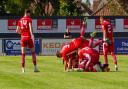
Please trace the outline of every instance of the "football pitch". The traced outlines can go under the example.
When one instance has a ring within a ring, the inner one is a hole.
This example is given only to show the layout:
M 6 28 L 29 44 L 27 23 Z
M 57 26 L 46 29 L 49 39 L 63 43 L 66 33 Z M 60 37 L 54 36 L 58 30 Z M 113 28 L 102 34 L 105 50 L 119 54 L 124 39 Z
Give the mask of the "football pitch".
M 38 64 L 40 72 L 36 73 L 33 72 L 33 66 L 31 58 L 31 56 L 27 56 L 26 59 L 26 71 L 25 73 L 21 73 L 20 64 L 20 56 L 0 56 L 0 89 L 128 89 L 128 56 L 124 55 L 118 55 L 117 58 L 118 56 L 119 71 L 117 72 L 114 71 L 114 65 L 112 61 L 112 57 L 110 56 L 109 55 L 109 59 L 111 70 L 111 72 L 69 72 L 64 72 L 63 69 L 62 61 L 54 56 L 38 56 Z M 103 56 L 101 56 L 101 60 L 103 60 Z

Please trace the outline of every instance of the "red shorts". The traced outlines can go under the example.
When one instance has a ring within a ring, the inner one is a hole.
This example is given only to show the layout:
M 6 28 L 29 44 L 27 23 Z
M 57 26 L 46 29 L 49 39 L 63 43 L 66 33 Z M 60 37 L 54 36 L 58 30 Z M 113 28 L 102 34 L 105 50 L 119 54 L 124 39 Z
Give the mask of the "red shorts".
M 33 48 L 34 47 L 34 43 L 32 39 L 30 38 L 32 37 L 22 37 L 21 40 L 21 46 L 23 47 L 27 47 L 28 45 L 29 48 Z
M 110 52 L 108 53 L 114 52 L 114 42 L 112 42 L 109 46 L 107 43 L 103 43 L 103 52 L 107 53 Z

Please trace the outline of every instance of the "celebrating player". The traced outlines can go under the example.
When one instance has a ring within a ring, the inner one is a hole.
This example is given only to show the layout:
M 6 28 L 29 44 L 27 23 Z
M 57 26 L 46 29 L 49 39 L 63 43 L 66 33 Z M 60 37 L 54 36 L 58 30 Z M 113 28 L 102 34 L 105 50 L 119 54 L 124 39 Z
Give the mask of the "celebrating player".
M 107 66 L 108 64 L 108 60 L 107 55 L 109 51 L 112 55 L 115 66 L 116 72 L 118 70 L 117 61 L 116 55 L 114 53 L 114 44 L 113 31 L 112 25 L 110 24 L 111 23 L 103 19 L 103 17 L 100 17 L 100 21 L 102 29 L 103 35 L 103 39 L 104 41 L 109 39 L 110 43 L 109 41 L 109 44 L 106 42 L 103 43 L 103 50 L 104 58 L 104 62 Z
M 21 47 L 22 61 L 22 71 L 24 74 L 25 70 L 25 48 L 28 46 L 30 49 L 32 54 L 32 58 L 34 66 L 34 72 L 38 72 L 37 64 L 36 59 L 36 57 L 34 45 L 34 37 L 32 31 L 32 19 L 30 17 L 30 10 L 26 9 L 25 8 L 25 13 L 23 17 L 19 20 L 16 31 L 17 33 L 21 34 Z
M 61 50 L 61 51 L 56 53 L 56 56 L 60 58 L 62 57 L 64 61 L 65 65 L 64 63 L 65 69 L 65 71 L 69 68 L 68 65 L 69 60 L 70 58 L 69 59 L 70 55 L 71 55 L 76 52 L 77 52 L 78 48 L 81 48 L 82 44 L 84 44 L 88 45 L 89 44 L 88 40 L 86 40 L 81 37 L 78 38 L 74 39 L 70 42 L 70 43 L 63 46 Z
M 84 48 L 79 50 L 78 54 L 79 56 L 79 68 L 83 69 L 85 71 L 91 71 L 95 72 L 97 70 L 93 67 L 96 65 L 98 65 L 99 61 L 99 55 L 98 51 L 97 51 L 94 49 L 90 47 L 86 47 Z

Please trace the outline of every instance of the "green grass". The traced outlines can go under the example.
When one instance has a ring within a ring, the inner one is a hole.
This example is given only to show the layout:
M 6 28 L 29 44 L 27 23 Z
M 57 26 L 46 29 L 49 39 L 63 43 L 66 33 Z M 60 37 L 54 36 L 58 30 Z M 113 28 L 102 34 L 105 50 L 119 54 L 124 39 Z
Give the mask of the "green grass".
M 36 73 L 33 72 L 33 67 L 32 63 L 31 58 L 30 56 L 26 58 L 26 71 L 23 75 L 23 73 L 21 73 L 20 64 L 20 56 L 0 56 L 0 89 L 127 89 L 128 87 L 128 56 L 120 56 L 122 55 L 118 56 L 119 70 L 119 72 L 115 72 L 114 69 L 114 65 L 110 55 L 109 59 L 111 70 L 113 72 L 93 72 L 95 73 L 90 72 L 86 73 L 78 72 L 64 72 L 63 69 L 62 61 L 57 58 L 54 56 L 38 56 L 38 61 L 40 72 Z M 103 58 L 101 55 L 101 60 L 103 60 Z

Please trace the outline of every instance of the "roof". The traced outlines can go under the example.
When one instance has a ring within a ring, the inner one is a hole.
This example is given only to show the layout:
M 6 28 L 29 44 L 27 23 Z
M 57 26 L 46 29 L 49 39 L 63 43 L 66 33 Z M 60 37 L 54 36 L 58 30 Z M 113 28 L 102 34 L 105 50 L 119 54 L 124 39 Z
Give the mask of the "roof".
M 108 0 L 101 0 L 100 4 L 98 5 L 98 7 L 96 11 L 94 11 L 92 15 L 95 15 L 95 16 L 101 16 L 102 15 L 102 16 L 110 16 L 110 15 L 127 15 L 127 12 L 123 8 L 120 3 L 117 0 L 109 0 L 109 1 Z M 118 8 L 117 10 L 116 8 Z M 115 10 L 116 9 L 116 10 Z

